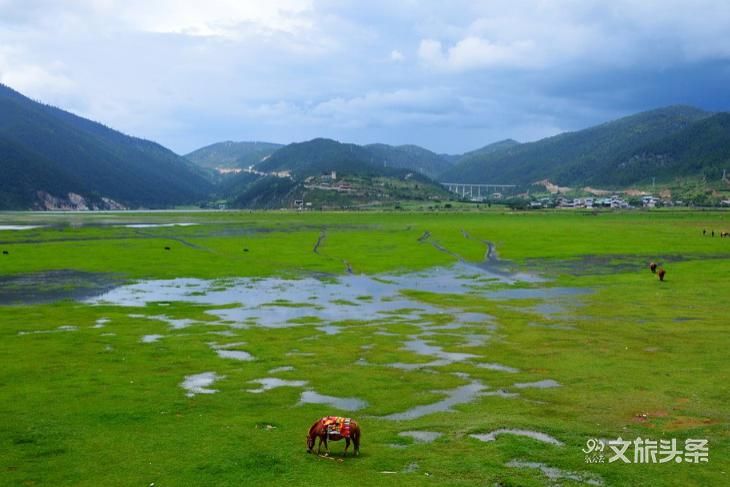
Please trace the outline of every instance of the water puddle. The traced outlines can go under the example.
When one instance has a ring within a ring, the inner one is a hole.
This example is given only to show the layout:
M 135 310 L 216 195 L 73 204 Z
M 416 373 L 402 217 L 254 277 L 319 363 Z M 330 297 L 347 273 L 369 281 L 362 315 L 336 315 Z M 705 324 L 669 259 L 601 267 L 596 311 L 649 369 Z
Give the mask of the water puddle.
M 132 224 L 116 225 L 120 227 L 141 229 L 150 228 L 178 227 L 176 226 L 183 227 L 194 226 L 199 225 L 198 223 L 184 222 L 182 223 L 138 223 Z
M 526 383 L 519 383 L 513 384 L 513 387 L 520 389 L 534 388 L 543 389 L 560 387 L 562 385 L 555 380 L 549 379 L 539 381 Z
M 319 331 L 327 335 L 334 335 L 339 334 L 342 330 L 342 328 L 337 326 L 331 325 L 324 325 L 326 326 L 322 326 L 315 328 Z
M 214 342 L 208 344 L 217 354 L 220 358 L 244 361 L 252 361 L 256 359 L 248 352 L 240 350 L 235 350 L 235 348 L 246 344 L 241 342 L 220 345 Z
M 111 321 L 110 319 L 106 318 L 98 318 L 92 328 L 93 328 L 97 329 L 105 327 L 105 325 Z
M 517 460 L 512 460 L 505 465 L 511 468 L 536 469 L 540 470 L 550 481 L 555 482 L 562 480 L 570 480 L 596 486 L 601 486 L 605 484 L 601 476 L 590 473 L 582 473 L 563 470 L 556 467 L 552 467 L 542 463 Z
M 515 282 L 515 276 L 498 275 L 462 262 L 449 267 L 442 267 L 400 275 L 345 275 L 336 279 L 309 277 L 298 279 L 270 278 L 236 278 L 223 280 L 181 279 L 143 281 L 123 286 L 87 300 L 90 304 L 112 304 L 122 306 L 144 306 L 151 303 L 188 302 L 212 306 L 223 305 L 227 307 L 207 311 L 232 329 L 245 329 L 254 326 L 277 329 L 298 326 L 311 326 L 324 335 L 336 335 L 352 324 L 404 323 L 422 328 L 423 335 L 469 327 L 491 330 L 497 329 L 492 316 L 482 313 L 451 310 L 447 315 L 442 308 L 419 301 L 414 294 L 401 292 L 407 290 L 434 293 L 473 294 L 495 299 L 550 299 L 561 296 L 574 296 L 588 291 L 580 289 L 564 288 L 494 289 L 494 282 Z M 418 337 L 404 343 L 405 350 L 433 358 L 430 362 L 420 364 L 396 363 L 389 365 L 405 370 L 412 370 L 444 366 L 477 358 L 475 354 L 448 352 Z M 467 347 L 481 347 L 489 338 L 489 334 L 461 333 Z M 175 320 L 163 315 L 146 317 L 166 321 L 174 330 L 193 325 L 194 320 Z M 228 351 L 218 351 L 221 356 L 248 360 L 245 354 Z M 373 333 L 380 335 L 398 336 L 381 327 Z
M 367 402 L 358 398 L 343 398 L 323 395 L 311 390 L 302 392 L 299 404 L 324 404 L 345 411 L 356 411 L 364 408 L 368 406 Z
M 407 363 L 395 363 L 387 364 L 388 366 L 405 370 L 414 370 L 426 367 L 435 367 L 449 365 L 458 362 L 462 362 L 477 357 L 477 355 L 466 353 L 445 352 L 441 347 L 430 345 L 425 341 L 420 339 L 413 339 L 405 342 L 403 349 L 421 355 L 435 357 L 436 360 L 426 363 L 415 364 Z
M 440 367 L 448 365 L 453 362 L 446 360 L 434 360 L 429 362 L 423 363 L 408 363 L 398 362 L 386 364 L 389 367 L 409 371 L 418 370 L 426 368 Z M 356 362 L 362 366 L 368 364 L 365 362 Z
M 162 321 L 166 323 L 174 330 L 180 330 L 188 327 L 198 322 L 194 320 L 190 319 L 174 319 L 164 315 L 153 315 L 133 314 L 129 314 L 129 318 L 155 320 Z
M 279 367 L 273 368 L 268 371 L 268 373 L 275 373 L 291 371 L 295 370 L 296 369 L 292 366 L 283 366 Z
M 44 225 L 0 225 L 0 231 L 5 231 L 3 230 L 12 231 L 19 231 L 35 229 L 44 227 Z
M 149 335 L 145 335 L 141 337 L 140 341 L 143 343 L 153 343 L 164 337 L 164 335 L 155 334 L 151 334 Z
M 504 429 L 498 429 L 485 434 L 470 434 L 469 436 L 484 442 L 488 442 L 495 441 L 499 435 L 510 435 L 526 437 L 545 443 L 557 446 L 564 446 L 564 443 L 549 435 L 540 432 L 528 430 L 503 428 Z
M 516 373 L 520 372 L 518 369 L 501 364 L 497 363 L 477 363 L 476 366 L 484 369 L 504 372 L 509 373 Z
M 217 355 L 222 358 L 243 361 L 251 361 L 255 358 L 249 353 L 244 351 L 234 350 L 216 350 Z
M 487 387 L 478 381 L 474 381 L 469 384 L 450 390 L 440 391 L 433 391 L 436 392 L 446 394 L 446 398 L 435 403 L 417 406 L 402 412 L 392 414 L 380 417 L 383 419 L 392 420 L 413 420 L 431 414 L 442 412 L 454 412 L 453 408 L 454 406 L 471 402 L 481 395 Z
M 207 372 L 188 376 L 187 375 L 181 385 L 187 392 L 186 395 L 192 397 L 197 394 L 212 394 L 217 392 L 219 390 L 208 388 L 217 381 L 226 377 L 224 376 L 220 376 L 213 372 Z
M 51 330 L 22 331 L 19 331 L 18 334 L 19 336 L 39 334 L 48 334 L 55 333 L 70 332 L 77 331 L 78 327 L 71 325 L 62 325 L 55 329 Z
M 399 436 L 413 439 L 417 443 L 430 443 L 434 441 L 443 435 L 443 434 L 439 432 L 425 431 L 405 431 L 399 433 Z
M 489 297 L 495 299 L 553 299 L 562 297 L 589 294 L 593 292 L 591 289 L 581 288 L 553 287 L 546 287 L 544 288 L 526 288 L 500 289 L 489 293 Z
M 488 391 L 481 394 L 483 396 L 492 396 L 504 398 L 512 398 L 517 397 L 520 395 L 518 393 L 510 392 L 503 389 L 499 389 L 499 390 L 492 391 Z
M 261 384 L 261 387 L 257 389 L 247 389 L 247 392 L 254 393 L 262 393 L 275 388 L 284 387 L 303 387 L 307 385 L 308 381 L 302 380 L 285 380 L 277 378 L 269 378 L 256 379 L 248 382 Z

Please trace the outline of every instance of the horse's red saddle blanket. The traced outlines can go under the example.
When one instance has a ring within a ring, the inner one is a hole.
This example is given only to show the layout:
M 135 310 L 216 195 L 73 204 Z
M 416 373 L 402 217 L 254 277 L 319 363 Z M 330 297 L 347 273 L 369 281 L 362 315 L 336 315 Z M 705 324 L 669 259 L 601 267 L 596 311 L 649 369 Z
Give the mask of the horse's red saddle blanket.
M 322 424 L 325 425 L 328 436 L 333 435 L 338 435 L 345 438 L 350 437 L 351 429 L 351 418 L 329 416 L 321 419 Z

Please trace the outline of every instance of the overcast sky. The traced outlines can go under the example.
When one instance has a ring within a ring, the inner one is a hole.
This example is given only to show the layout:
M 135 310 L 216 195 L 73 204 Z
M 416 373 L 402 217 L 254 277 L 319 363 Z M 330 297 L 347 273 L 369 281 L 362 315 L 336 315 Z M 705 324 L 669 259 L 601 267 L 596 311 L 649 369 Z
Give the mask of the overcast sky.
M 0 81 L 29 96 L 98 121 L 129 134 L 155 140 L 181 154 L 221 140 L 259 140 L 286 143 L 324 136 L 354 143 L 414 143 L 439 152 L 459 153 L 508 137 L 526 141 L 581 128 L 646 109 L 673 104 L 689 104 L 713 111 L 730 110 L 730 0 L 638 0 L 450 1 L 220 0 L 0 0 Z

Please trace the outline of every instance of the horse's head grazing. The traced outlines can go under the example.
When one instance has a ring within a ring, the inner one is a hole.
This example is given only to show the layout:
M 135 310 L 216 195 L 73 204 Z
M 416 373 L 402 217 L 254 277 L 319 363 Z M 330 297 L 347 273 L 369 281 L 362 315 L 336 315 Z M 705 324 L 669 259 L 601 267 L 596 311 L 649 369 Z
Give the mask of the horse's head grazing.
M 307 442 L 307 451 L 308 453 L 312 453 L 315 441 L 315 437 L 310 435 L 309 434 L 306 438 Z

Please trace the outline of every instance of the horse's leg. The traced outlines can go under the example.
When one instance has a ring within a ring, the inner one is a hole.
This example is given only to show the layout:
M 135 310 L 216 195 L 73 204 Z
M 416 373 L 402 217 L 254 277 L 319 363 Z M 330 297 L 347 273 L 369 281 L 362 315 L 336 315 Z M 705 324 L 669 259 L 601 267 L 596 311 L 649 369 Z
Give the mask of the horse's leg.
M 350 437 L 347 437 L 345 438 L 346 442 L 343 456 L 346 456 L 348 448 L 349 448 L 351 440 L 350 441 Z
M 328 442 L 327 435 L 324 435 L 324 441 L 326 453 L 329 454 L 330 452 L 328 445 Z
M 359 456 L 360 450 L 360 432 L 358 429 L 353 436 L 354 450 L 355 455 Z
M 319 436 L 318 454 L 322 453 L 321 452 L 322 440 L 322 436 Z

